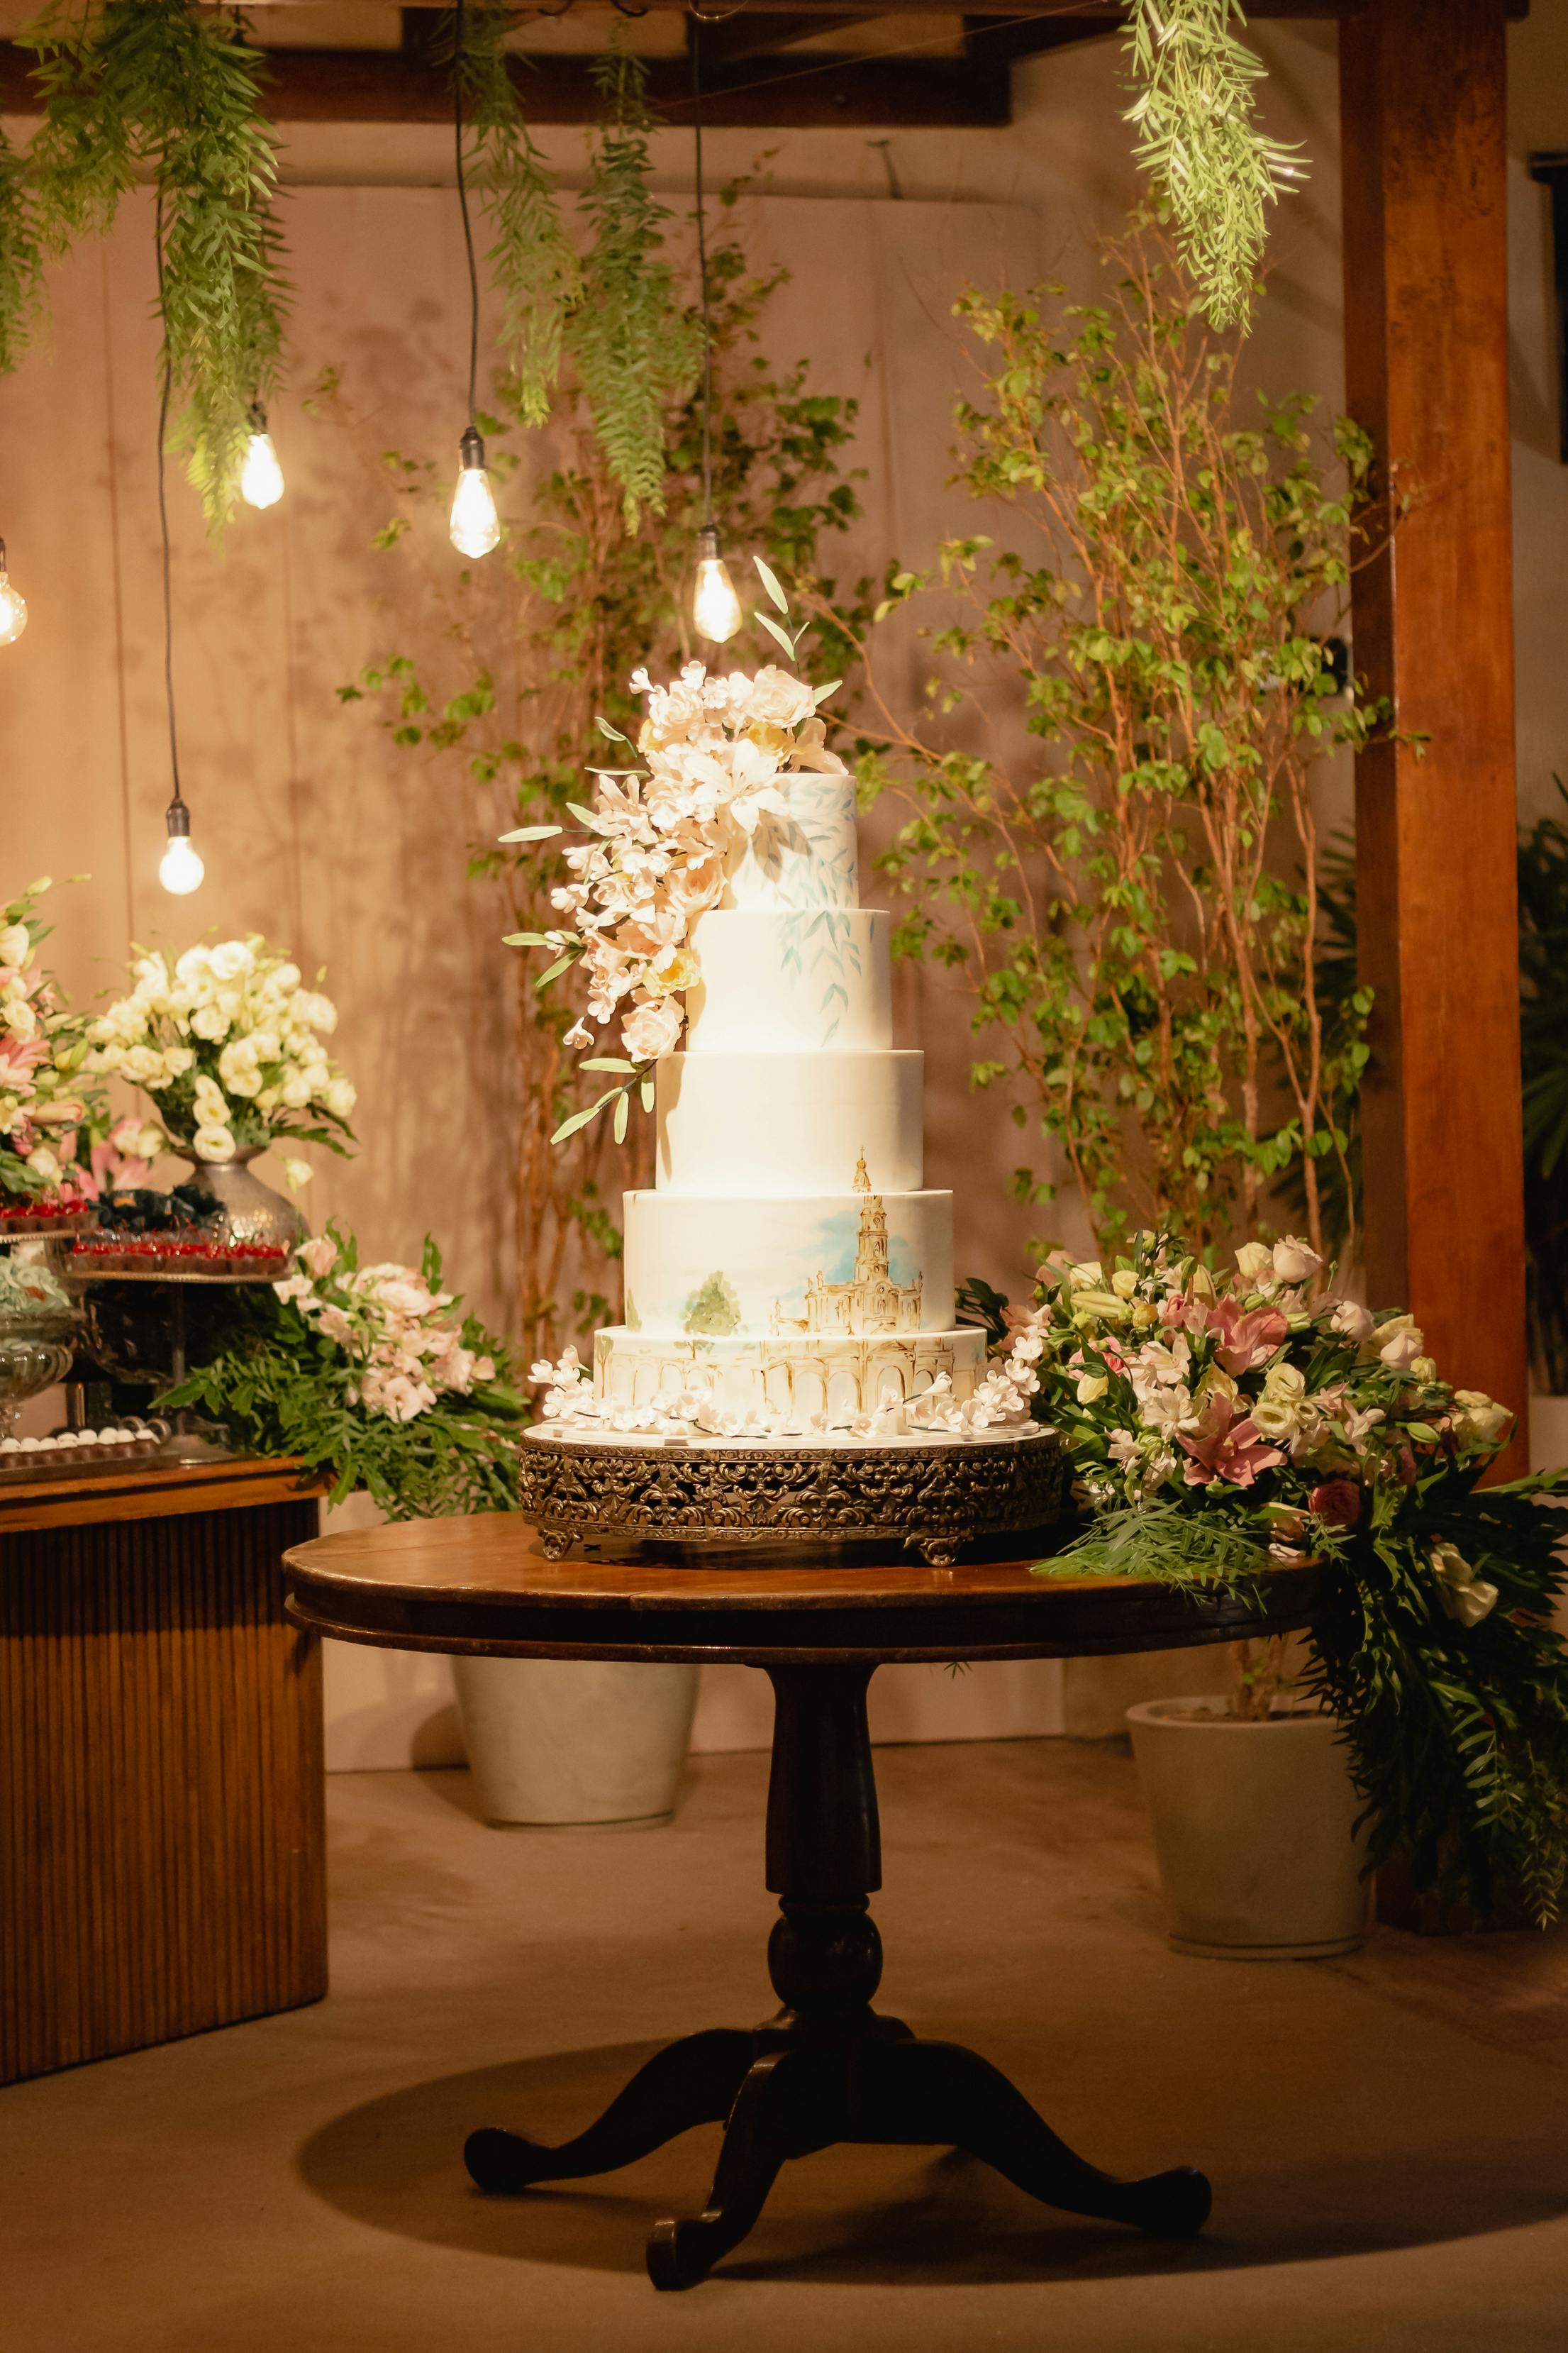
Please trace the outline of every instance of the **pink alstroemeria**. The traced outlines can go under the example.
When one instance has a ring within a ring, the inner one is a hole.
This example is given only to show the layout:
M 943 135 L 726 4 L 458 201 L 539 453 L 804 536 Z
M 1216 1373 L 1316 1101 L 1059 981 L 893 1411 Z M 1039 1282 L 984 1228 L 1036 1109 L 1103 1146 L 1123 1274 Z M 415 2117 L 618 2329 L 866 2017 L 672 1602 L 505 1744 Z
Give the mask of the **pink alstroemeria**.
M 1288 1325 L 1284 1314 L 1274 1306 L 1246 1313 L 1234 1299 L 1226 1298 L 1215 1302 L 1206 1309 L 1205 1325 L 1221 1335 L 1216 1354 L 1219 1365 L 1234 1377 L 1239 1377 L 1267 1361 L 1287 1336 Z
M 1191 1485 L 1206 1485 L 1218 1479 L 1241 1487 L 1250 1486 L 1262 1472 L 1284 1463 L 1284 1451 L 1265 1440 L 1248 1416 L 1227 1422 L 1228 1405 L 1217 1398 L 1205 1410 L 1195 1432 L 1177 1432 L 1178 1442 L 1191 1458 L 1184 1468 L 1184 1482 Z

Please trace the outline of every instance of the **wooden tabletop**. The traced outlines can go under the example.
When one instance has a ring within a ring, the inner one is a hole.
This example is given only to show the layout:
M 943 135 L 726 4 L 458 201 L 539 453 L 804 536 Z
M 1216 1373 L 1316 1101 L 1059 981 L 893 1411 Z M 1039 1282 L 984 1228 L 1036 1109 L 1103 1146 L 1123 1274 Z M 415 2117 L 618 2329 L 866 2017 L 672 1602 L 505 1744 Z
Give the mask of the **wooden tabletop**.
M 374 1645 L 462 1653 L 785 1663 L 816 1660 L 913 1661 L 1073 1655 L 1188 1646 L 1302 1626 L 1310 1616 L 1319 1580 L 1315 1569 L 1274 1569 L 1261 1575 L 1262 1609 L 1228 1598 L 1198 1599 L 1148 1582 L 1038 1577 L 1031 1572 L 1037 1554 L 936 1569 L 901 1556 L 813 1564 L 798 1552 L 617 1560 L 602 1553 L 551 1563 L 541 1555 L 533 1528 L 515 1514 L 495 1514 L 341 1532 L 296 1546 L 286 1556 L 289 1615 L 325 1634 Z
M 83 1466 L 54 1478 L 0 1482 L 0 1536 L 27 1531 L 233 1510 L 299 1499 L 326 1493 L 327 1481 L 303 1475 L 293 1458 L 220 1459 L 192 1465 L 133 1462 L 102 1470 Z

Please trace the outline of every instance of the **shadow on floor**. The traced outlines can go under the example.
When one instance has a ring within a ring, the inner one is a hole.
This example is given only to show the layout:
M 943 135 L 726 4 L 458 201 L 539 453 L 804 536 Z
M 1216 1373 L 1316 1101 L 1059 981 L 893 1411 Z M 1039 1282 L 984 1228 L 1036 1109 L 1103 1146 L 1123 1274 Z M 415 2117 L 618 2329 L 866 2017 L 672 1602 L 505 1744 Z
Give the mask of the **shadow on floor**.
M 785 2167 L 756 2230 L 721 2268 L 727 2275 L 887 2285 L 941 2276 L 952 2283 L 1007 2283 L 1050 2277 L 1143 2277 L 1361 2254 L 1476 2236 L 1544 2221 L 1568 2211 L 1568 2166 L 1558 2145 L 1535 2147 L 1500 2117 L 1495 2147 L 1441 2153 L 1404 2144 L 1395 2114 L 1338 2156 L 1306 2149 L 1292 2165 L 1289 2126 L 1279 2128 L 1277 2162 L 1265 2170 L 1226 2162 L 1223 2148 L 1172 2148 L 1163 2123 L 1149 2166 L 1201 2158 L 1215 2179 L 1215 2215 L 1200 2241 L 1175 2244 L 1041 2208 L 982 2164 L 949 2150 L 842 2147 Z M 567 2138 L 595 2116 L 657 2046 L 640 2043 L 555 2054 L 424 2082 L 351 2109 L 314 2134 L 299 2153 L 301 2177 L 321 2199 L 355 2220 L 404 2238 L 533 2263 L 640 2274 L 647 2234 L 657 2217 L 702 2208 L 719 2141 L 718 2126 L 700 2128 L 616 2175 L 502 2198 L 483 2195 L 469 2183 L 460 2158 L 465 2136 L 479 2125 L 503 2125 L 549 2141 Z

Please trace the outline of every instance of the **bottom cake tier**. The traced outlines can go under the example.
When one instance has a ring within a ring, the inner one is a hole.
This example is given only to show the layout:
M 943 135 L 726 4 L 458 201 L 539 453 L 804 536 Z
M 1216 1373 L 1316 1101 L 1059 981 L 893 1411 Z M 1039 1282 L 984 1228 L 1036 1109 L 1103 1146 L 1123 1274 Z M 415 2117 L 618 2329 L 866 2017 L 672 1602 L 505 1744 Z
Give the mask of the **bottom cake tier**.
M 659 1335 L 612 1325 L 595 1334 L 593 1374 L 595 1393 L 613 1404 L 635 1408 L 700 1388 L 707 1392 L 722 1413 L 784 1413 L 803 1421 L 821 1417 L 830 1426 L 910 1399 L 946 1374 L 957 1402 L 970 1398 L 984 1366 L 987 1335 L 976 1328 L 869 1334 L 786 1334 L 770 1336 Z

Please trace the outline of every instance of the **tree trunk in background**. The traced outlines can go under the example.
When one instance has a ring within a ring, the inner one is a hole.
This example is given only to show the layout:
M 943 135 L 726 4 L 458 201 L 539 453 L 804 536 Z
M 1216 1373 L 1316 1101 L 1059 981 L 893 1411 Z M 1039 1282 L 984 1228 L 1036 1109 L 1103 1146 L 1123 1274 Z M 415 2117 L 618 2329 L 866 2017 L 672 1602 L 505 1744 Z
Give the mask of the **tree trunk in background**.
M 1375 988 L 1373 1075 L 1363 1096 L 1366 1268 L 1372 1303 L 1409 1305 L 1447 1377 L 1489 1392 L 1525 1416 L 1527 1398 L 1515 846 L 1514 690 L 1509 439 L 1504 0 L 1383 0 L 1341 27 L 1347 406 L 1375 439 L 1384 494 L 1410 502 L 1393 541 L 1357 577 L 1353 593 L 1354 662 L 1371 694 L 1392 700 L 1398 732 L 1427 738 L 1363 754 L 1357 776 L 1358 897 L 1363 976 Z M 1523 1440 L 1510 1450 L 1510 1468 L 1525 1469 Z

